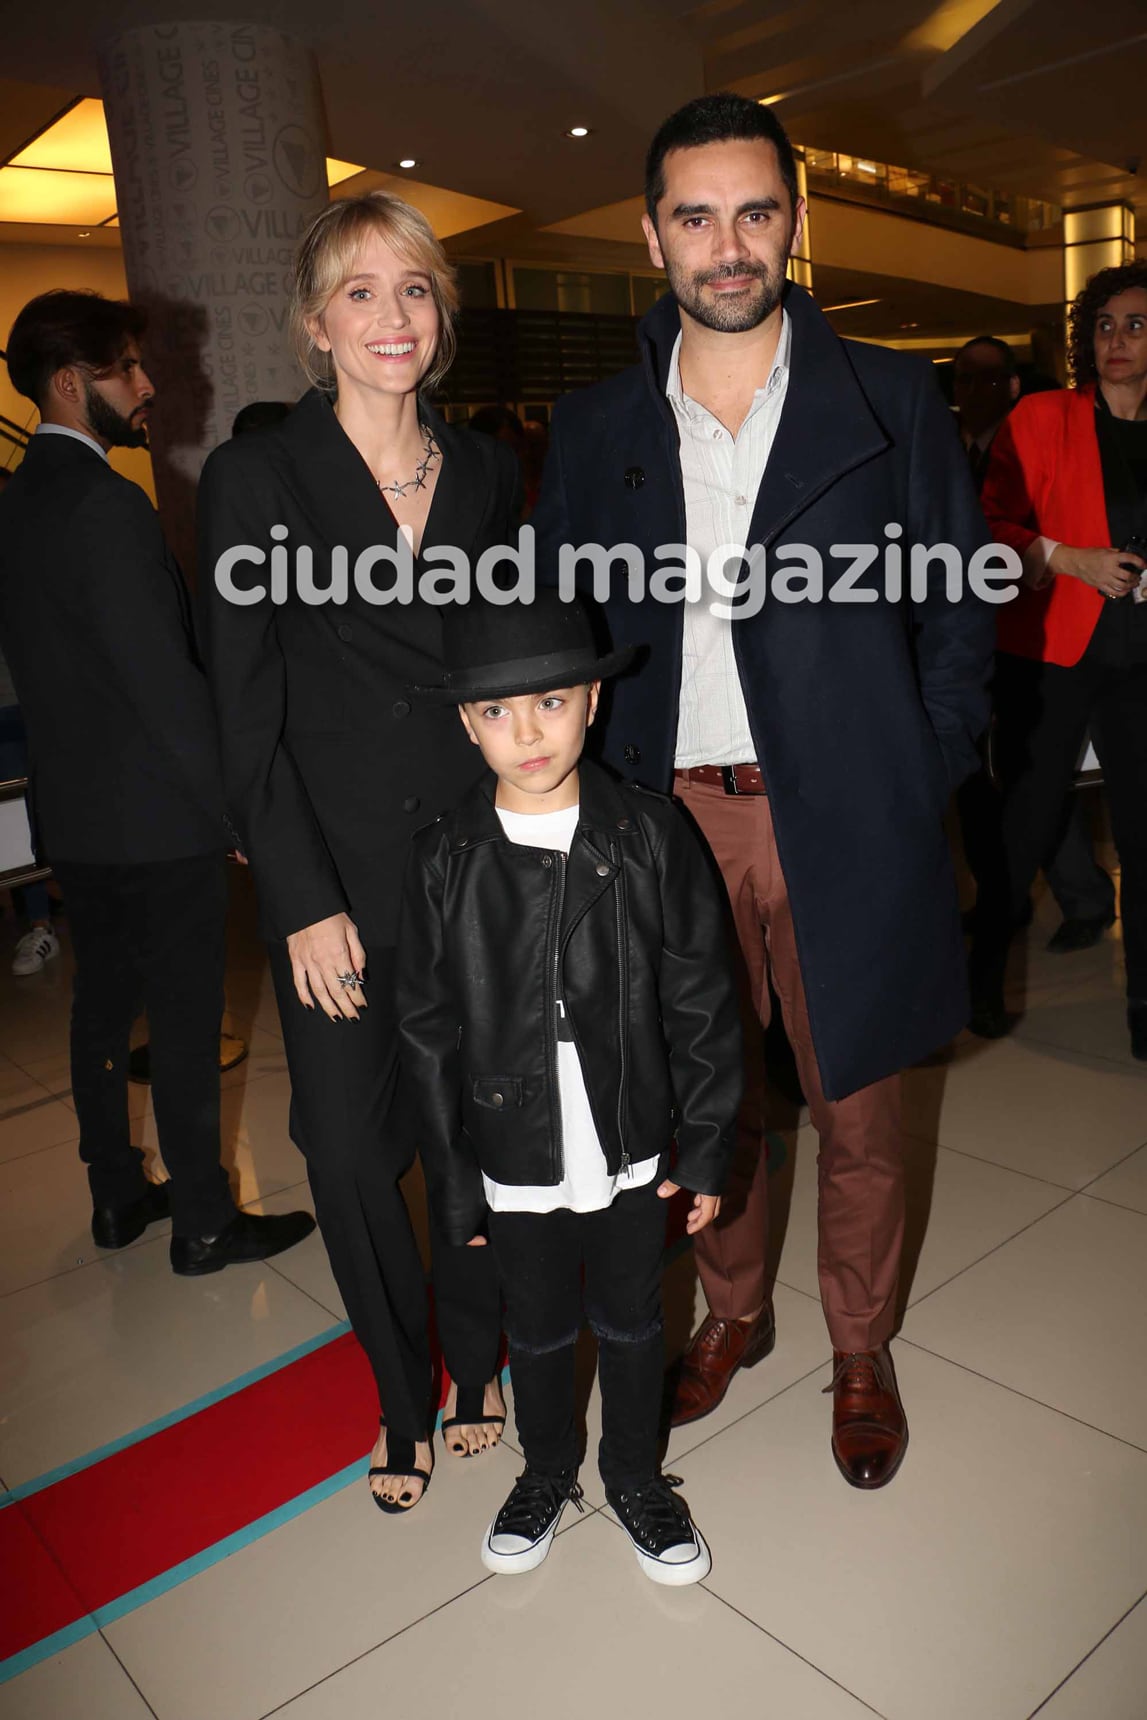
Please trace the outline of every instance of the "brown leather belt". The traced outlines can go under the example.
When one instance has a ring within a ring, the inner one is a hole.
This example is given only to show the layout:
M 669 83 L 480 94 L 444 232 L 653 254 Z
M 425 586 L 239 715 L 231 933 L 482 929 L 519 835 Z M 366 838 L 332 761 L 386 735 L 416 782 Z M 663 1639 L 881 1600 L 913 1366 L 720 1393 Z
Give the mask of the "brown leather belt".
M 727 795 L 742 796 L 767 794 L 767 789 L 759 765 L 755 763 L 740 763 L 733 765 L 706 765 L 687 769 L 676 773 L 691 782 L 704 783 L 721 787 Z

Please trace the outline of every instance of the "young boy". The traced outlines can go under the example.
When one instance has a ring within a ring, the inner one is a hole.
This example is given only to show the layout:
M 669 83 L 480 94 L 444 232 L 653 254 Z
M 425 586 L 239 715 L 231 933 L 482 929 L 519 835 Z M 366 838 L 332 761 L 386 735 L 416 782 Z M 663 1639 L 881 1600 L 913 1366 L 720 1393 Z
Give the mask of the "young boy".
M 710 1570 L 709 1548 L 657 1464 L 663 1369 L 661 1290 L 666 1201 L 681 1185 L 695 1192 L 687 1227 L 694 1235 L 717 1217 L 741 1089 L 740 1025 L 728 959 L 722 894 L 701 844 L 672 800 L 615 781 L 581 756 L 603 677 L 625 666 L 631 651 L 600 657 L 584 610 L 543 590 L 532 604 L 473 606 L 444 613 L 447 677 L 430 695 L 453 702 L 491 771 L 452 814 L 418 833 L 411 856 L 399 953 L 399 1006 L 404 1064 L 419 1117 L 421 1153 L 436 1219 L 449 1242 L 493 1245 L 503 1288 L 517 1424 L 527 1467 L 483 1538 L 482 1563 L 499 1574 L 529 1571 L 545 1559 L 567 1501 L 580 1502 L 573 1350 L 584 1313 L 598 1340 L 603 1430 L 598 1460 L 608 1499 L 649 1578 L 674 1586 L 699 1581 Z M 674 1134 L 679 1148 L 672 1181 L 664 1175 Z

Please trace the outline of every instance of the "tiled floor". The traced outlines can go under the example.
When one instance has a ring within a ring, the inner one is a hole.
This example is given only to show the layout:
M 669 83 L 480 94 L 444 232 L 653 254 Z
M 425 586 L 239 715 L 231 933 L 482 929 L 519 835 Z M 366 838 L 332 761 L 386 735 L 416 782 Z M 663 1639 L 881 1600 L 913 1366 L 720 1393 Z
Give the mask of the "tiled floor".
M 902 1473 L 886 1492 L 862 1496 L 843 1485 L 828 1454 L 828 1344 L 815 1292 L 815 1138 L 806 1125 L 785 1129 L 775 1178 L 778 1345 L 771 1359 L 736 1381 L 715 1416 L 673 1436 L 668 1457 L 715 1551 L 711 1577 L 696 1590 L 659 1590 L 641 1577 L 588 1464 L 586 1516 L 570 1514 L 546 1566 L 520 1582 L 487 1577 L 477 1559 L 479 1536 L 519 1466 L 512 1433 L 495 1456 L 461 1466 L 440 1455 L 433 1490 L 409 1522 L 381 1517 L 357 1483 L 0 1687 L 0 1720 L 375 1720 L 381 1715 L 492 1720 L 523 1706 L 543 1716 L 755 1717 L 792 1720 L 1147 1720 L 1147 1070 L 1127 1055 L 1117 931 L 1095 952 L 1053 959 L 1042 950 L 1055 916 L 1041 909 L 1026 948 L 1028 1012 L 1013 1038 L 990 1046 L 970 1039 L 908 1077 L 910 1227 L 904 1325 L 895 1353 L 913 1435 Z M 328 1329 L 344 1315 L 318 1236 L 272 1263 L 196 1282 L 172 1278 L 160 1228 L 114 1258 L 93 1251 L 67 1076 L 68 955 L 34 978 L 16 981 L 0 966 L 0 1476 L 9 1488 L 133 1431 Z M 244 1200 L 278 1208 L 308 1199 L 301 1161 L 286 1135 L 288 1087 L 273 1001 L 242 899 L 236 915 L 228 1002 L 253 1055 L 224 1082 L 226 1146 Z M 669 1268 L 667 1303 L 672 1341 L 683 1343 L 696 1308 L 689 1256 Z M 145 1091 L 134 1102 L 139 1141 L 155 1146 Z M 587 1405 L 591 1452 L 600 1422 L 596 1390 Z

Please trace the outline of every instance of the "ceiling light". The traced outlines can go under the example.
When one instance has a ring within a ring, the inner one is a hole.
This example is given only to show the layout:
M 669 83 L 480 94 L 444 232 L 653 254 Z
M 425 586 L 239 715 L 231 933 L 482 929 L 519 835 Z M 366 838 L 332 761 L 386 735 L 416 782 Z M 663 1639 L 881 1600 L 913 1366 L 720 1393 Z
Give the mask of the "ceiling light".
M 78 232 L 77 236 L 82 239 L 85 239 L 91 236 L 90 230 L 84 230 Z
M 95 98 L 86 98 L 79 101 L 14 157 L 9 165 L 22 168 L 56 169 L 111 174 L 112 166 L 103 103 Z
M 590 128 L 581 125 L 570 128 L 564 135 L 572 139 L 581 139 L 590 135 Z
M 6 166 L 0 169 L 0 221 L 63 225 L 76 228 L 81 220 L 90 227 L 103 223 L 117 209 L 113 176 L 87 172 L 74 172 Z
M 827 313 L 877 304 L 882 301 L 878 298 L 867 298 L 862 300 L 841 302 L 837 304 L 822 306 L 822 310 Z
M 396 165 L 399 169 L 408 170 L 415 168 L 418 164 L 417 158 L 407 157 L 397 161 Z
M 786 99 L 787 91 L 759 98 L 758 99 L 758 105 L 774 105 Z

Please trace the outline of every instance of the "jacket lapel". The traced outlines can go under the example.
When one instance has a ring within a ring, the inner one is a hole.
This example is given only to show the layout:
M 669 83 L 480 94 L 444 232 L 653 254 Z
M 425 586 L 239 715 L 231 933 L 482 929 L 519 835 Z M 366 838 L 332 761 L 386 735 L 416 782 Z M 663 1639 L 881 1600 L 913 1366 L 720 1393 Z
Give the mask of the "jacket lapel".
M 803 288 L 789 286 L 784 301 L 792 326 L 789 382 L 781 419 L 757 495 L 749 533 L 751 543 L 770 544 L 806 508 L 838 479 L 887 450 L 891 440 L 879 424 L 852 369 L 845 346 Z
M 331 396 L 316 388 L 305 394 L 283 425 L 281 435 L 290 460 L 293 491 L 323 540 L 345 544 L 353 561 L 362 549 L 375 544 L 393 547 L 397 541 L 397 523 L 378 490 L 369 468 L 338 421 Z
M 438 545 L 457 546 L 468 550 L 475 545 L 492 496 L 492 485 L 486 474 L 482 454 L 472 433 L 452 426 L 434 409 L 423 403 L 423 415 L 442 452 L 442 466 L 423 535 L 422 553 Z
M 304 396 L 283 426 L 282 435 L 292 466 L 294 488 L 308 516 L 317 523 L 339 522 L 338 537 L 354 554 L 370 545 L 396 545 L 397 525 L 368 468 L 338 420 L 330 396 L 315 388 Z M 449 426 L 437 411 L 423 403 L 422 414 L 442 450 L 442 463 L 423 537 L 423 549 L 444 543 L 470 549 L 489 500 L 481 453 L 467 433 Z
M 784 305 L 792 326 L 789 384 L 781 419 L 756 498 L 749 535 L 750 543 L 771 543 L 799 513 L 842 476 L 883 452 L 890 444 L 852 370 L 846 348 L 807 293 L 790 283 L 785 290 Z M 676 423 L 665 394 L 672 348 L 681 324 L 675 301 L 668 294 L 642 319 L 641 340 L 646 377 L 662 417 L 683 535 L 685 514 Z
M 590 761 L 583 758 L 579 770 L 580 822 L 569 854 L 560 935 L 560 947 L 564 950 L 573 931 L 584 916 L 605 893 L 614 887 L 620 867 L 615 855 L 615 843 L 633 833 L 633 826 L 618 791 L 607 774 Z
M 580 813 L 578 827 L 567 862 L 560 931 L 560 946 L 563 950 L 575 927 L 594 904 L 613 885 L 620 867 L 611 853 L 611 843 L 633 835 L 634 827 L 623 801 L 609 775 L 584 757 L 579 767 Z M 495 805 L 496 777 L 489 771 L 464 799 L 450 819 L 449 836 L 451 853 L 466 852 L 491 841 L 507 842 Z

